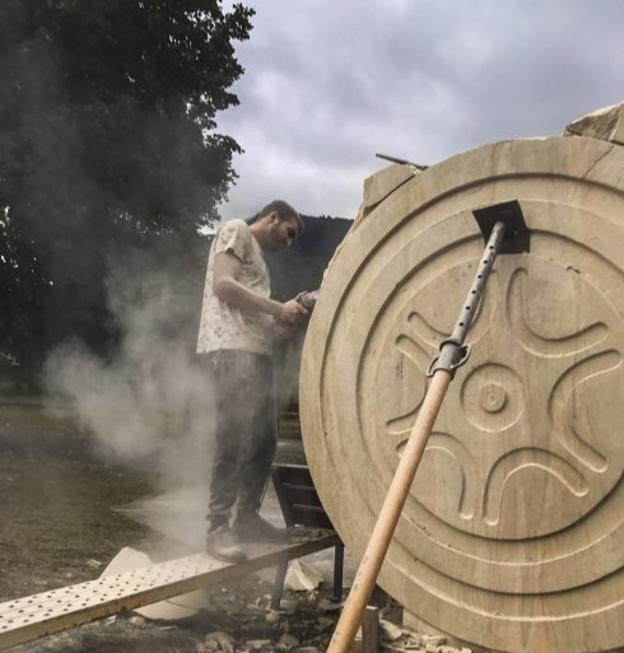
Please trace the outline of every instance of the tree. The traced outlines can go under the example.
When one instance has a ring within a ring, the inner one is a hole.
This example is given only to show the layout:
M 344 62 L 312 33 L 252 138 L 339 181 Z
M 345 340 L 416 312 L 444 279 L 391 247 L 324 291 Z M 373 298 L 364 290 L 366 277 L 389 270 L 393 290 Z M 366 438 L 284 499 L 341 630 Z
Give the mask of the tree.
M 233 42 L 248 38 L 253 10 L 238 3 L 227 13 L 216 0 L 2 0 L 0 13 L 0 217 L 5 232 L 4 247 L 10 255 L 0 259 L 0 297 L 5 300 L 11 292 L 13 316 L 5 314 L 0 325 L 0 348 L 10 346 L 22 360 L 38 361 L 50 345 L 69 333 L 76 333 L 92 344 L 105 345 L 114 333 L 106 307 L 105 275 L 112 255 L 128 246 L 141 248 L 155 238 L 173 236 L 192 247 L 199 226 L 213 222 L 217 207 L 235 176 L 231 163 L 233 153 L 241 151 L 234 139 L 216 132 L 216 113 L 239 102 L 230 87 L 243 71 L 235 56 Z M 15 334 L 17 312 L 20 334 Z

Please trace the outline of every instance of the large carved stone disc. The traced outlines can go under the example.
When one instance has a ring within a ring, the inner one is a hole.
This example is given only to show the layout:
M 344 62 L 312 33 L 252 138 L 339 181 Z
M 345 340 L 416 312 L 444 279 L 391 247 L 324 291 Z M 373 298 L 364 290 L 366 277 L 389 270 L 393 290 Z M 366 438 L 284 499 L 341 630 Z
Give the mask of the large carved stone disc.
M 499 257 L 469 339 L 473 354 L 451 384 L 382 569 L 379 584 L 415 614 L 443 631 L 484 647 L 504 651 L 598 651 L 624 646 L 624 348 L 624 147 L 585 137 L 558 137 L 546 139 L 502 142 L 459 155 L 406 180 L 354 226 L 328 269 L 306 339 L 301 372 L 300 403 L 305 451 L 322 501 L 349 550 L 361 556 L 425 392 L 425 368 L 455 321 L 484 245 L 471 211 L 512 199 L 519 202 L 531 233 L 531 253 Z

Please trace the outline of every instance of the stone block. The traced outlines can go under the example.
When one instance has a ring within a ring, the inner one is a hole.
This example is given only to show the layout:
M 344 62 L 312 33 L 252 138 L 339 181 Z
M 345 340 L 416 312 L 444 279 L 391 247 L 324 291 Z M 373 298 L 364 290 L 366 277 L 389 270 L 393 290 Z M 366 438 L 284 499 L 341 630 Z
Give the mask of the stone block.
M 609 141 L 620 145 L 624 145 L 624 102 L 601 108 L 578 118 L 566 126 L 564 134 L 568 135 L 577 135 Z

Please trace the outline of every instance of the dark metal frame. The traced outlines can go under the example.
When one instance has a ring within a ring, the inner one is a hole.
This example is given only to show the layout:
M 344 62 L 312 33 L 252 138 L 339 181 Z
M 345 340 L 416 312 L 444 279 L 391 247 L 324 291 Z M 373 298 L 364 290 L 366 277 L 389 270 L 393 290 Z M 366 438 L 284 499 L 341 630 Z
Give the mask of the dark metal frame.
M 272 467 L 271 475 L 285 522 L 288 528 L 299 526 L 328 529 L 334 530 L 316 492 L 308 467 L 304 465 L 284 464 L 275 464 Z M 342 601 L 343 570 L 344 564 L 344 544 L 340 541 L 334 548 L 333 599 L 337 602 Z M 271 608 L 275 610 L 279 609 L 288 563 L 288 559 L 278 563 L 271 601 Z

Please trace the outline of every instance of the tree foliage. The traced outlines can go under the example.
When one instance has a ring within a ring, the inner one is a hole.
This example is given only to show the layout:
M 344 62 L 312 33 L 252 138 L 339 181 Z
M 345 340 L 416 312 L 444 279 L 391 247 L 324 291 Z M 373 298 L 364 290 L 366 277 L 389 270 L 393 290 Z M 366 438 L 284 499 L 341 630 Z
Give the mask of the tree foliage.
M 0 9 L 0 226 L 4 233 L 0 253 L 0 292 L 5 310 L 0 325 L 0 346 L 24 359 L 37 360 L 51 343 L 73 331 L 93 343 L 103 343 L 113 333 L 106 307 L 105 273 L 112 254 L 129 246 L 140 247 L 160 236 L 192 244 L 199 227 L 216 219 L 216 208 L 235 176 L 230 159 L 240 149 L 234 139 L 216 132 L 215 114 L 239 102 L 230 87 L 243 71 L 235 55 L 233 43 L 248 38 L 253 10 L 236 3 L 228 13 L 217 0 L 1 0 Z

